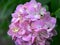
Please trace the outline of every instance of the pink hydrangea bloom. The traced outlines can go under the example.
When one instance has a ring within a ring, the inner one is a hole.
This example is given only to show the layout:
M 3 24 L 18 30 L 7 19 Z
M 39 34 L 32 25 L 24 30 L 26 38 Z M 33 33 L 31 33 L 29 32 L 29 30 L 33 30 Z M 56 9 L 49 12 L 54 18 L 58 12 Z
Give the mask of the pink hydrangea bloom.
M 32 1 L 25 3 L 23 6 L 22 4 L 18 5 L 15 11 L 12 15 L 11 25 L 10 23 L 9 28 L 8 35 L 11 36 L 14 41 L 15 41 L 16 45 L 46 45 L 47 42 L 46 41 L 51 38 L 54 34 L 53 32 L 55 31 L 54 28 L 56 23 L 56 19 L 55 18 L 50 16 L 50 12 L 46 11 L 46 8 L 42 7 L 41 4 L 41 3 L 34 1 L 36 0 L 30 0 Z

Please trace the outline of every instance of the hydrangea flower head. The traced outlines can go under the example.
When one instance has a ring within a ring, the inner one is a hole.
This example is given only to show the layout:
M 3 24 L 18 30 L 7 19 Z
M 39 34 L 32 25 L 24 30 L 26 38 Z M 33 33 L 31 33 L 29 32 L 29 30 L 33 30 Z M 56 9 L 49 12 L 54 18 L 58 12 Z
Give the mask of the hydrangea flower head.
M 14 41 L 16 45 L 47 45 L 47 42 L 46 41 L 51 38 L 54 34 L 53 31 L 55 31 L 54 28 L 56 23 L 56 19 L 55 18 L 50 16 L 50 12 L 46 11 L 46 8 L 42 7 L 41 3 L 34 1 L 36 0 L 31 0 L 31 1 L 24 4 L 22 4 L 18 5 L 15 11 L 12 15 L 11 25 L 10 23 L 9 28 L 8 35 L 11 36 Z

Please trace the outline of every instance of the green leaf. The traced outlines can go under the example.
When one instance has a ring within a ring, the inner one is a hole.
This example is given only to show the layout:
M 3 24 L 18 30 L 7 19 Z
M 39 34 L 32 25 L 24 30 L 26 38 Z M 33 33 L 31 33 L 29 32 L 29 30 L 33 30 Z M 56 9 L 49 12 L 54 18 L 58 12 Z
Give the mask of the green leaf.
M 35 0 L 43 4 L 44 5 L 50 2 L 50 0 Z
M 23 4 L 30 1 L 31 0 L 17 0 L 18 5 L 19 4 Z
M 0 16 L 1 20 L 2 19 L 4 18 L 4 20 L 7 16 L 6 12 L 10 13 L 6 10 L 9 10 L 10 12 L 12 11 L 8 9 L 11 7 L 13 8 L 11 8 L 13 11 L 14 7 L 12 7 L 13 3 L 15 6 L 14 2 L 16 1 L 9 1 L 1 8 L 3 8 L 2 11 L 0 10 L 1 11 Z
M 60 18 L 60 8 L 55 12 L 56 18 Z
M 50 10 L 51 12 L 55 12 L 59 7 L 60 9 L 60 0 L 51 0 Z

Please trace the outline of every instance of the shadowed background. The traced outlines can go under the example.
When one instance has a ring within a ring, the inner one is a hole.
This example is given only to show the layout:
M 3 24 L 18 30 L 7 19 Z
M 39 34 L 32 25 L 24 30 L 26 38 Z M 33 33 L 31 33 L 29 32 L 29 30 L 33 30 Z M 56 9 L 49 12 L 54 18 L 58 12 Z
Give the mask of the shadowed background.
M 18 4 L 23 4 L 31 0 L 0 0 L 0 45 L 15 45 L 11 38 L 11 36 L 10 38 L 7 34 L 7 32 L 9 28 L 8 26 L 9 26 L 11 19 L 12 18 L 11 15 L 14 11 L 16 8 Z M 55 17 L 57 21 L 55 30 L 57 31 L 57 35 L 53 37 L 52 36 L 52 41 L 50 41 L 51 43 L 51 45 L 60 45 L 60 0 L 36 0 L 41 3 L 42 3 L 43 6 L 46 7 L 47 11 L 50 11 L 51 12 L 51 16 Z

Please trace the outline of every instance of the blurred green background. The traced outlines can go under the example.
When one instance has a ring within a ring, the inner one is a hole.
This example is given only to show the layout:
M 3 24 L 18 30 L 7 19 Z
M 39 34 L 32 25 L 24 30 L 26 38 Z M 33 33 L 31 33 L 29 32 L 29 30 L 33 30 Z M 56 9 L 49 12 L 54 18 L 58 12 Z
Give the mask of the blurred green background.
M 0 0 L 0 45 L 15 45 L 11 38 L 11 36 L 10 38 L 7 34 L 7 32 L 9 28 L 8 27 L 10 23 L 12 17 L 11 16 L 11 15 L 14 11 L 16 8 L 18 4 L 23 4 L 31 0 Z M 60 0 L 36 0 L 41 3 L 42 3 L 43 6 L 46 7 L 47 11 L 50 11 L 51 12 L 51 16 L 55 17 L 57 21 L 56 26 L 56 28 L 55 28 L 57 32 L 57 35 L 52 38 L 51 45 L 60 45 Z

